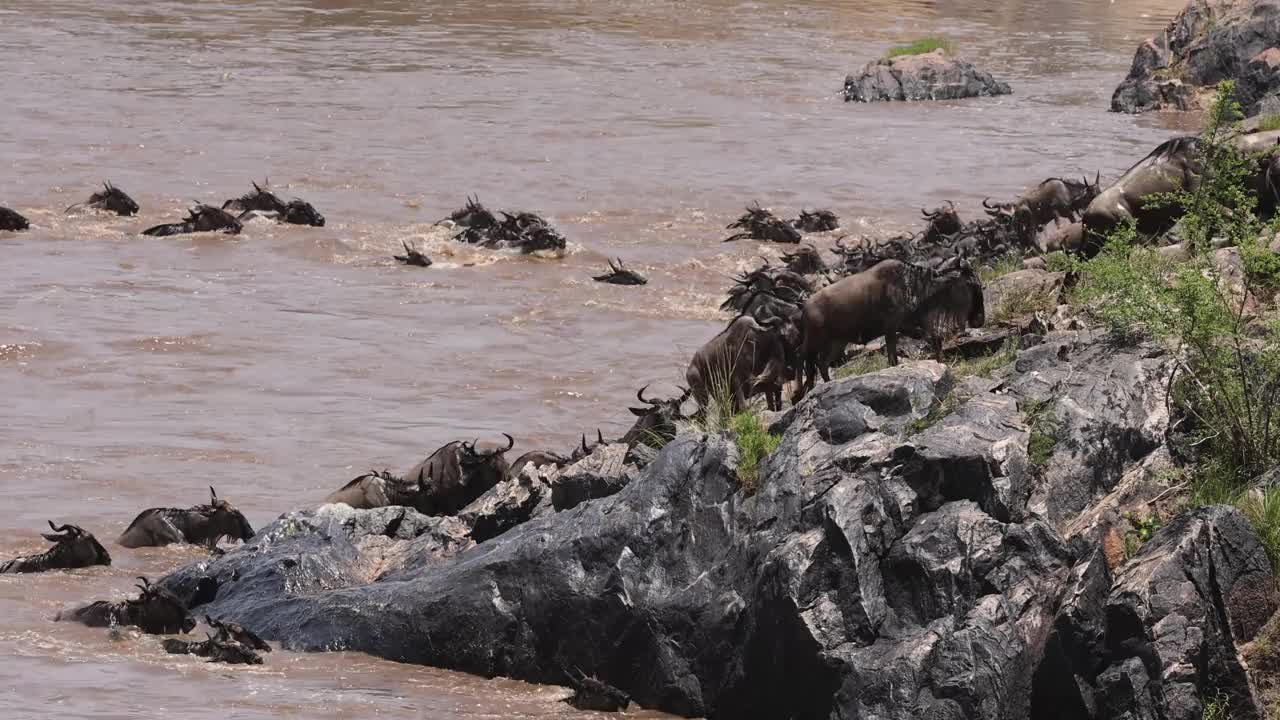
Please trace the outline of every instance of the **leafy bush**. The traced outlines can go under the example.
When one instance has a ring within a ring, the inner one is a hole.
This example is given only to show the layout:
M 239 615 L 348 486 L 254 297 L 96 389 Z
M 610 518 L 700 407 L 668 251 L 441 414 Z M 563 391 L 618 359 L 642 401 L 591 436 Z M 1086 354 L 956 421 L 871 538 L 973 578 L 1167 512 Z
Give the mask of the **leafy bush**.
M 769 433 L 760 418 L 752 412 L 746 411 L 733 416 L 729 424 L 729 429 L 734 435 L 739 454 L 737 473 L 740 481 L 748 494 L 755 494 L 759 488 L 759 464 L 768 455 L 778 448 L 780 436 Z
M 953 54 L 955 45 L 952 40 L 944 37 L 930 36 L 913 41 L 905 45 L 892 47 L 886 52 L 885 57 L 890 58 L 901 56 L 925 54 L 941 48 L 945 54 Z
M 1136 554 L 1139 548 L 1149 540 L 1162 525 L 1160 518 L 1154 515 L 1144 518 L 1126 514 L 1126 518 L 1132 527 L 1124 535 L 1126 557 L 1131 557 Z

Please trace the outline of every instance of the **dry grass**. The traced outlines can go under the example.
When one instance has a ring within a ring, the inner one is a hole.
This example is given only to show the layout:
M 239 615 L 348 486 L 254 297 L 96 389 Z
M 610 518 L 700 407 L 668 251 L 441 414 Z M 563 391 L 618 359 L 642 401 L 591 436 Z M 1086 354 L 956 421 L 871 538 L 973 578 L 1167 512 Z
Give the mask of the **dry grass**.
M 915 40 L 907 44 L 893 47 L 886 52 L 885 57 L 890 58 L 901 56 L 918 55 L 928 53 L 938 49 L 949 55 L 954 53 L 955 46 L 954 42 L 947 38 L 938 36 L 931 36 Z

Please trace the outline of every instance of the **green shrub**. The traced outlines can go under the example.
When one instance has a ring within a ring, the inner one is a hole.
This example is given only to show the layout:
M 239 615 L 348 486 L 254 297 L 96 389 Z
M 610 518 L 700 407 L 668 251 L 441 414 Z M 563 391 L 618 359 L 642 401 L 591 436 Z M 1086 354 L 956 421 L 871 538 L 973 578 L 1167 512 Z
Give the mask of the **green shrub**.
M 1125 519 L 1130 523 L 1131 527 L 1124 535 L 1126 557 L 1131 557 L 1137 553 L 1138 549 L 1149 540 L 1162 525 L 1161 519 L 1154 515 L 1143 518 L 1132 515 L 1126 515 Z
M 1271 114 L 1258 117 L 1258 131 L 1269 131 L 1280 130 L 1280 114 Z
M 1027 451 L 1030 465 L 1037 470 L 1046 466 L 1058 441 L 1059 423 L 1053 412 L 1055 399 L 1050 398 L 1042 400 L 1029 400 L 1022 403 L 1020 409 L 1025 416 L 1030 432 Z
M 886 52 L 885 57 L 890 58 L 901 56 L 916 55 L 928 53 L 938 49 L 942 50 L 947 54 L 954 54 L 954 43 L 948 38 L 935 36 L 931 36 L 916 40 L 904 45 L 892 47 Z
M 1273 568 L 1280 568 L 1280 488 L 1271 488 L 1247 491 L 1236 504 L 1251 522 L 1270 559 Z
M 737 473 L 743 487 L 749 495 L 754 494 L 759 490 L 759 464 L 768 455 L 776 450 L 781 439 L 779 435 L 770 434 L 759 417 L 752 412 L 746 411 L 733 416 L 729 424 L 729 429 L 734 435 L 739 454 Z
M 1044 256 L 1046 270 L 1050 272 L 1068 272 L 1075 269 L 1076 263 L 1072 257 L 1061 251 L 1055 251 Z
M 1220 692 L 1212 696 L 1203 699 L 1202 720 L 1230 720 L 1231 718 L 1228 698 Z

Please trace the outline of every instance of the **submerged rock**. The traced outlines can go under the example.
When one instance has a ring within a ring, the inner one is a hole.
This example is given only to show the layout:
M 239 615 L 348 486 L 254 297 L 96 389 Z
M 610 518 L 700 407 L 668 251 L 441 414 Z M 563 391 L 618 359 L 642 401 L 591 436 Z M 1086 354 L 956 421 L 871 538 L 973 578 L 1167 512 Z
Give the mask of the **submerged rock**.
M 216 577 L 219 591 L 205 610 L 297 650 L 345 649 L 479 674 L 582 687 L 585 676 L 641 705 L 689 716 L 748 718 L 1192 718 L 1199 698 L 1219 686 L 1248 706 L 1225 601 L 1235 586 L 1267 568 L 1265 555 L 1240 514 L 1223 508 L 1197 511 L 1159 532 L 1133 559 L 1110 568 L 1094 539 L 1119 509 L 1087 516 L 1093 505 L 1134 503 L 1152 489 L 1133 475 L 1160 447 L 1168 360 L 1152 346 L 1117 347 L 1087 333 L 1051 332 L 990 381 L 956 383 L 947 366 L 925 361 L 819 385 L 804 401 L 772 422 L 780 447 L 760 462 L 757 495 L 746 497 L 737 475 L 738 449 L 727 435 L 681 434 L 617 492 L 552 513 L 539 500 L 528 519 L 475 546 L 459 518 L 426 518 L 402 509 L 291 512 L 242 548 L 182 570 L 164 581 L 177 590 Z M 565 474 L 621 478 L 626 448 L 618 444 Z M 509 487 L 484 505 L 522 496 Z
M 1136 52 L 1129 74 L 1113 93 L 1111 111 L 1133 113 L 1164 109 L 1191 110 L 1203 108 L 1215 85 L 1223 80 L 1236 80 L 1236 97 L 1247 115 L 1280 110 L 1280 74 L 1276 71 L 1280 64 L 1280 3 L 1276 0 L 1191 0 L 1160 36 L 1145 40 Z
M 950 57 L 940 49 L 927 53 L 884 58 L 867 64 L 857 72 L 846 77 L 844 88 L 845 101 L 865 102 L 896 100 L 942 100 L 1011 94 L 1009 84 L 995 80 L 989 73 L 979 70 L 970 63 Z

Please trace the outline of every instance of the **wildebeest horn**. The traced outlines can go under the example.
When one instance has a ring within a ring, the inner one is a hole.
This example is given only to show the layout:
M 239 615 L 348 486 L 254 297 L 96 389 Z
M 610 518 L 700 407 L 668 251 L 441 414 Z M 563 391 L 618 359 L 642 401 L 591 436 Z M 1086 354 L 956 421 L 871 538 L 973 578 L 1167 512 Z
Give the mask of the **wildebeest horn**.
M 643 392 L 647 389 L 648 385 L 648 383 L 637 391 L 637 397 L 641 403 L 645 403 L 651 405 L 658 405 L 657 401 L 648 400 L 643 397 Z
M 604 444 L 604 440 L 601 432 L 599 428 L 597 428 L 597 433 L 598 443 L 600 444 Z
M 256 191 L 261 192 L 262 192 L 262 190 L 260 186 L 255 182 L 257 181 L 251 181 L 251 183 Z
M 990 197 L 988 196 L 982 201 L 982 205 L 986 208 L 991 209 L 998 209 L 998 206 L 989 203 Z
M 217 504 L 218 500 L 216 493 L 216 491 L 213 486 L 209 486 L 211 494 L 211 498 L 212 504 Z
M 923 208 L 922 207 L 921 211 L 923 218 L 931 219 L 935 217 L 937 213 L 931 213 Z
M 463 441 L 461 444 L 463 450 L 469 454 L 476 454 L 475 445 L 478 441 L 478 436 L 470 443 Z
M 510 450 L 514 447 L 514 438 L 510 435 L 504 432 L 500 434 L 504 435 L 508 440 L 508 446 L 498 452 L 504 453 Z
M 1095 188 L 1100 187 L 1100 171 L 1101 170 L 1097 171 L 1095 177 L 1094 186 Z
M 583 433 L 581 437 L 581 448 L 584 453 L 588 452 L 587 444 L 585 438 L 585 433 Z

